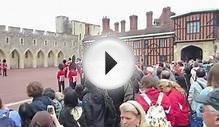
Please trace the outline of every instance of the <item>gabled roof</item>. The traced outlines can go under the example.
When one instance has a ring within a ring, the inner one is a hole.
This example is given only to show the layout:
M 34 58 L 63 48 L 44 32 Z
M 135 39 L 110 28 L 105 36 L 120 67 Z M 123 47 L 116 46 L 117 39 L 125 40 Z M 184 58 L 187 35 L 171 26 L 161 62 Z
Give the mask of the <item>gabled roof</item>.
M 178 17 L 190 15 L 199 13 L 208 12 L 219 12 L 219 8 L 217 9 L 206 9 L 198 10 L 190 12 L 188 12 L 176 15 L 170 17 L 173 19 L 177 18 Z

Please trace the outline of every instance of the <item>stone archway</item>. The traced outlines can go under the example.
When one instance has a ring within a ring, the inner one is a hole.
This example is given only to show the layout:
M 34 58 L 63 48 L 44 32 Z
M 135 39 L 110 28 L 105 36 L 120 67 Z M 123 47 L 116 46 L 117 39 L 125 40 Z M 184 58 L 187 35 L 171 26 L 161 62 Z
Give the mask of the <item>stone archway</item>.
M 31 51 L 29 50 L 27 50 L 24 55 L 24 68 L 33 68 L 33 55 Z
M 44 67 L 45 56 L 43 52 L 40 50 L 37 54 L 37 67 Z
M 63 59 L 64 59 L 64 55 L 62 51 L 60 51 L 57 56 L 58 57 L 57 61 L 58 59 L 57 63 L 59 64 L 62 63 Z
M 13 69 L 18 69 L 20 66 L 20 54 L 19 53 L 16 49 L 12 51 L 9 57 L 10 61 L 10 68 Z
M 0 60 L 3 61 L 1 60 L 6 59 L 5 56 L 5 55 L 4 51 L 0 49 Z
M 48 64 L 48 67 L 54 67 L 54 55 L 53 51 L 50 51 L 48 54 L 48 62 L 47 60 Z
M 186 61 L 188 61 L 192 59 L 194 60 L 198 59 L 202 60 L 203 58 L 203 50 L 201 48 L 194 46 L 188 46 L 184 48 L 181 50 L 181 60 Z

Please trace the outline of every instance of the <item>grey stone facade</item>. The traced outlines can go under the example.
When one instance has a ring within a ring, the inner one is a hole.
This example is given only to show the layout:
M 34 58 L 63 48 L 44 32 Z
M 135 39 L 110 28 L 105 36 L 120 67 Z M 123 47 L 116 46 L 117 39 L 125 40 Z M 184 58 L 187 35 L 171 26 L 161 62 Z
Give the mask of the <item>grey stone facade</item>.
M 0 25 L 0 60 L 5 59 L 6 59 L 8 64 L 12 69 L 15 68 L 28 68 L 47 67 L 51 67 L 56 66 L 60 63 L 61 63 L 63 59 L 67 59 L 73 55 L 77 56 L 78 58 L 78 38 L 76 35 L 72 35 L 60 34 L 53 32 L 40 30 L 36 30 L 23 28 Z

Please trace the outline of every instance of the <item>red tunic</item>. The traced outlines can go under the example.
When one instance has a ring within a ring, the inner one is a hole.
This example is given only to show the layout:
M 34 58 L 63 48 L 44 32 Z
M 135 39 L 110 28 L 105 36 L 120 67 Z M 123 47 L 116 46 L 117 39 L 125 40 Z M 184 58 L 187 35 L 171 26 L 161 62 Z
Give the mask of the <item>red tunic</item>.
M 2 67 L 3 69 L 7 69 L 7 64 L 5 63 L 3 63 Z
M 63 70 L 59 70 L 57 73 L 57 77 L 58 81 L 64 81 L 65 75 L 65 71 Z
M 75 82 L 77 79 L 77 71 L 73 69 L 74 70 L 70 70 L 68 74 L 68 76 L 69 82 Z

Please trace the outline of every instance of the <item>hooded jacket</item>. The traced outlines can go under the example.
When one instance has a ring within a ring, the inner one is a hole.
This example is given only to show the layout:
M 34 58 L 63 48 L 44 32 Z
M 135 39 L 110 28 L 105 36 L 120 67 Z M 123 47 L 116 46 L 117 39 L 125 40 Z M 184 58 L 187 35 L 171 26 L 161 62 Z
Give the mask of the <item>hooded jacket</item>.
M 168 97 L 171 103 L 171 108 L 173 112 L 175 119 L 175 125 L 176 127 L 179 126 L 188 126 L 189 124 L 189 113 L 190 109 L 189 104 L 188 104 L 186 95 L 184 95 L 180 92 L 178 91 L 174 88 L 172 88 L 170 92 L 165 94 L 168 96 Z

